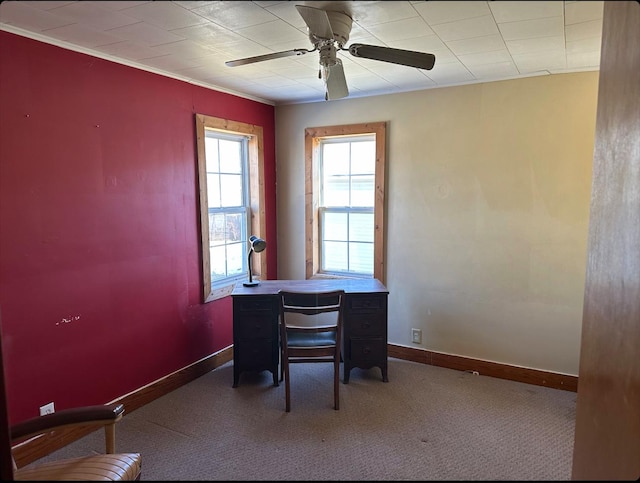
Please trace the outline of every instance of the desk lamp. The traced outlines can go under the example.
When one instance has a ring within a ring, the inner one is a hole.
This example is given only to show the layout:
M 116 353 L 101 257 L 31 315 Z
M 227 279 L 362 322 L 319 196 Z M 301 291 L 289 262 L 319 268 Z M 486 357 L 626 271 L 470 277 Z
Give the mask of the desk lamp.
M 242 283 L 245 286 L 255 286 L 259 284 L 259 281 L 254 281 L 252 277 L 252 254 L 254 251 L 258 253 L 263 251 L 266 247 L 266 241 L 254 235 L 250 235 L 249 241 L 250 247 L 248 253 L 248 272 L 249 280 Z

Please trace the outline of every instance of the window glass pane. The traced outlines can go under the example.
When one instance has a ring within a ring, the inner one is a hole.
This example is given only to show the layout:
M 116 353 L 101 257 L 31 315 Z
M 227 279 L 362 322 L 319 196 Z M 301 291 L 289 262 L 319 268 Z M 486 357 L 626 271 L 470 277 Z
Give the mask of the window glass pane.
M 210 258 L 211 276 L 212 282 L 225 278 L 227 276 L 226 271 L 226 251 L 224 245 L 210 247 Z
M 325 177 L 322 191 L 323 193 L 322 206 L 350 206 L 349 197 L 349 176 L 333 176 L 331 177 Z
M 244 252 L 244 243 L 234 243 L 227 246 L 227 275 L 230 276 L 242 274 L 245 269 L 244 266 L 244 261 L 245 257 Z
M 227 243 L 234 242 L 244 242 L 245 238 L 243 234 L 243 222 L 246 218 L 244 213 L 236 213 L 232 214 L 228 214 L 226 217 L 226 239 Z
M 375 172 L 375 140 L 367 141 L 353 142 L 351 145 L 351 174 L 369 174 L 373 175 Z
M 360 176 L 355 176 L 351 178 L 351 202 L 350 206 L 354 207 L 374 207 L 375 199 L 375 175 L 362 175 Z
M 341 242 L 323 242 L 322 270 L 327 271 L 348 271 L 348 258 L 347 243 Z
M 219 172 L 218 153 L 218 140 L 209 134 L 205 134 L 205 148 L 206 170 L 208 172 Z
M 242 141 L 221 139 L 219 140 L 220 150 L 220 171 L 224 173 L 233 173 L 240 174 L 242 171 Z
M 349 143 L 322 143 L 322 163 L 324 176 L 343 175 L 349 174 L 350 167 L 349 166 Z
M 223 174 L 220 175 L 221 187 L 221 205 L 224 207 L 237 207 L 243 205 L 243 180 L 241 175 L 233 175 Z
M 348 241 L 348 213 L 336 213 L 324 212 L 324 218 L 322 224 L 322 232 L 323 240 L 337 240 Z
M 373 255 L 374 257 L 373 243 L 349 243 L 349 267 L 350 271 L 362 273 L 373 273 Z
M 220 208 L 220 190 L 219 175 L 215 174 L 207 173 L 207 188 L 208 208 Z
M 353 242 L 354 241 L 366 242 L 373 243 L 374 239 L 374 217 L 373 213 L 351 213 L 349 220 L 349 240 Z
M 209 213 L 209 238 L 210 246 L 221 245 L 225 243 L 225 214 L 219 212 L 217 213 Z

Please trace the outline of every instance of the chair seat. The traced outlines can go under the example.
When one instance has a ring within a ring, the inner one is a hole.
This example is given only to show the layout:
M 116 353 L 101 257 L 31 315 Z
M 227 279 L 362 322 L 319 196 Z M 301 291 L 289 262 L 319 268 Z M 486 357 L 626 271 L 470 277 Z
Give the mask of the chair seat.
M 312 333 L 305 333 L 289 332 L 287 338 L 289 348 L 303 347 L 307 348 L 312 347 L 334 346 L 336 342 L 335 337 L 335 333 L 328 332 Z
M 24 467 L 14 471 L 15 480 L 47 481 L 92 480 L 114 481 L 139 479 L 141 472 L 141 455 L 137 453 L 125 453 L 121 454 L 107 454 L 95 455 L 66 460 L 59 462 L 42 463 Z

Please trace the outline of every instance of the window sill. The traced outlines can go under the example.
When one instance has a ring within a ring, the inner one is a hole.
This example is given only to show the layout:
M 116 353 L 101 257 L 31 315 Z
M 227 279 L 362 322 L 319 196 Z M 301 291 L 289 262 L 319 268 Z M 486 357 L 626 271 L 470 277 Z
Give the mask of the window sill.
M 374 277 L 371 275 L 359 275 L 355 274 L 345 275 L 331 274 L 321 273 L 317 273 L 310 277 L 310 279 L 369 279 Z
M 211 288 L 210 294 L 204 302 L 204 303 L 208 303 L 225 297 L 230 296 L 237 283 L 241 283 L 246 277 L 239 277 L 239 278 L 220 283 L 221 284 L 213 285 Z

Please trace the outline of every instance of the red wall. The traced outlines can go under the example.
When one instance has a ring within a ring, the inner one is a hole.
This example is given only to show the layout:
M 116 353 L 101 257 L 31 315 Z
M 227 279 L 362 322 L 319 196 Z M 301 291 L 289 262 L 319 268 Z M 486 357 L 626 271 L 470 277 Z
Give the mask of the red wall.
M 54 400 L 57 410 L 85 404 L 101 404 L 134 390 L 232 344 L 232 305 L 229 297 L 205 305 L 201 303 L 201 288 L 195 120 L 195 112 L 263 126 L 264 134 L 266 204 L 268 249 L 266 253 L 271 278 L 276 278 L 274 107 L 179 81 L 0 31 L 0 304 L 10 422 L 38 415 L 40 406 Z

